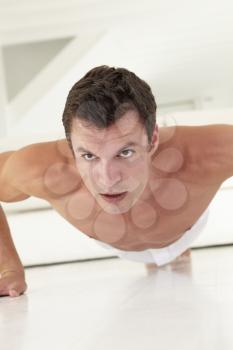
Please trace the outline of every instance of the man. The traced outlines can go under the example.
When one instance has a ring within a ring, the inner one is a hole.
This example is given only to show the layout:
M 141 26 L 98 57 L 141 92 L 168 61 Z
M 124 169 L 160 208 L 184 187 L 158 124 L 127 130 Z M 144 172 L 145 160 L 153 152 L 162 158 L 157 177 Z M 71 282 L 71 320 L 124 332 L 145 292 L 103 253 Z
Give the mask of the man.
M 154 97 L 148 84 L 126 69 L 101 66 L 91 70 L 73 86 L 68 95 L 62 119 L 65 130 L 66 139 L 29 145 L 15 151 L 0 153 L 0 202 L 9 202 L 20 201 L 32 196 L 47 200 L 56 211 L 79 230 L 122 258 L 145 263 L 148 267 L 165 265 L 190 252 L 189 248 L 191 243 L 203 229 L 207 220 L 208 206 L 223 182 L 233 175 L 233 126 L 221 124 L 191 127 L 186 126 L 163 127 L 159 129 L 156 123 L 156 105 Z M 0 207 L 0 295 L 18 296 L 27 289 L 23 266 L 12 241 L 8 224 L 2 209 Z

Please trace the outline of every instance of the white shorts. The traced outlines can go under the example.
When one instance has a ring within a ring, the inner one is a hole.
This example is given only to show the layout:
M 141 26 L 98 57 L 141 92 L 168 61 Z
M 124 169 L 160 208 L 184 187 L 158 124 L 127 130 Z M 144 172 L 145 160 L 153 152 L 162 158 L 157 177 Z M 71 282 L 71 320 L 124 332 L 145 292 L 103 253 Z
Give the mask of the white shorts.
M 142 251 L 126 251 L 115 248 L 110 245 L 100 241 L 94 239 L 94 241 L 105 248 L 111 250 L 116 255 L 124 259 L 131 260 L 136 262 L 151 263 L 155 263 L 159 266 L 164 265 L 174 260 L 190 247 L 192 243 L 199 235 L 201 233 L 207 222 L 208 217 L 209 213 L 208 207 L 202 214 L 196 222 L 189 230 L 185 231 L 182 237 L 167 247 L 147 249 Z

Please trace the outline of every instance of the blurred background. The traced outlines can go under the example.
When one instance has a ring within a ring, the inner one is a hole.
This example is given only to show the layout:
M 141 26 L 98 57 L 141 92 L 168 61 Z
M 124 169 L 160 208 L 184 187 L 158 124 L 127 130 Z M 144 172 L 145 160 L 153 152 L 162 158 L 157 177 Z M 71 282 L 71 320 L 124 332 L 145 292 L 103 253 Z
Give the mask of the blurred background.
M 15 150 L 32 143 L 65 138 L 62 122 L 62 114 L 67 95 L 72 85 L 93 67 L 104 64 L 112 66 L 127 68 L 149 83 L 153 91 L 158 107 L 158 126 L 176 125 L 233 124 L 233 3 L 229 0 L 218 1 L 148 0 L 142 2 L 130 0 L 112 2 L 104 0 L 95 1 L 91 0 L 50 0 L 32 1 L 0 0 L 0 152 Z M 97 245 L 82 233 L 75 229 L 54 211 L 47 202 L 37 198 L 29 198 L 23 202 L 13 203 L 1 203 L 6 213 L 15 244 L 25 266 L 50 263 L 110 257 L 112 253 Z M 211 204 L 210 218 L 205 231 L 192 247 L 198 247 L 229 244 L 233 243 L 233 237 L 231 225 L 231 205 L 233 197 L 233 183 L 232 178 L 225 182 Z

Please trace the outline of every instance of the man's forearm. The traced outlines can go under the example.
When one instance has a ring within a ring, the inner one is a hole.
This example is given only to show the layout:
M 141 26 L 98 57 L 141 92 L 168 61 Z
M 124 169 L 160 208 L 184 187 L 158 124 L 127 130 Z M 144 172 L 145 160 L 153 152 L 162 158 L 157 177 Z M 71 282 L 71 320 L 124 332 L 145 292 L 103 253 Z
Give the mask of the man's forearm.
M 24 268 L 22 264 L 19 256 L 14 245 L 14 243 L 11 236 L 10 230 L 5 213 L 4 212 L 0 202 L 0 273 L 6 270 L 24 271 Z

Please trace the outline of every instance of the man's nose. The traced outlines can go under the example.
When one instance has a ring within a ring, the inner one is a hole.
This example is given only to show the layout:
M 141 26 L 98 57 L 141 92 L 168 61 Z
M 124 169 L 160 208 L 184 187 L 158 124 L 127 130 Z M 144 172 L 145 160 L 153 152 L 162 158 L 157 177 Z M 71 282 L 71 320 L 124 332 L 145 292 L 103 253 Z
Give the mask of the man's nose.
M 99 169 L 97 179 L 98 177 L 98 182 L 100 186 L 101 186 L 103 190 L 108 190 L 112 189 L 113 186 L 120 182 L 122 177 L 121 174 L 119 167 L 113 166 L 111 165 L 113 164 L 103 164 Z

